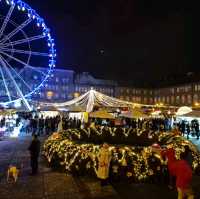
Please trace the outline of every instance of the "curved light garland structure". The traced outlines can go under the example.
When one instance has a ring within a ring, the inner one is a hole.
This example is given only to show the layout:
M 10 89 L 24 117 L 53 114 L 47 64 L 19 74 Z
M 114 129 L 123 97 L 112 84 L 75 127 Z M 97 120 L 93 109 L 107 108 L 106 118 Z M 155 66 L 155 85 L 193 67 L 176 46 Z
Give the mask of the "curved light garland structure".
M 169 132 L 149 132 L 144 129 L 102 127 L 99 129 L 94 128 L 76 129 L 69 129 L 65 131 L 51 135 L 44 143 L 44 154 L 51 166 L 62 166 L 65 170 L 65 171 L 73 174 L 86 175 L 97 174 L 99 150 L 100 150 L 102 142 L 110 143 L 109 146 L 109 151 L 111 152 L 110 177 L 112 178 L 113 174 L 116 174 L 123 179 L 125 177 L 131 181 L 142 182 L 149 181 L 152 177 L 155 178 L 159 175 L 162 175 L 161 169 L 166 163 L 159 155 L 154 153 L 152 149 L 152 143 L 155 142 L 170 148 L 172 145 L 176 152 L 177 159 L 180 159 L 180 154 L 183 152 L 186 145 L 191 149 L 193 158 L 192 166 L 194 172 L 198 172 L 200 164 L 200 156 L 197 147 L 185 138 L 179 135 Z
M 0 0 L 0 89 L 0 105 L 5 107 L 8 106 L 12 106 L 16 103 L 23 102 L 27 109 L 32 110 L 27 100 L 27 98 L 36 93 L 37 93 L 49 76 L 56 63 L 55 59 L 56 55 L 55 43 L 50 33 L 50 30 L 45 23 L 43 18 L 42 18 L 27 4 L 20 0 Z M 37 81 L 31 87 L 30 80 L 33 76 L 37 77 Z M 46 69 L 41 69 L 41 67 Z
M 82 106 L 86 107 L 86 112 L 92 112 L 95 105 L 99 106 L 108 107 L 130 107 L 141 106 L 138 104 L 121 100 L 118 99 L 113 97 L 108 96 L 92 89 L 91 90 L 80 96 L 72 100 L 62 103 L 41 103 L 42 106 L 48 106 L 52 107 L 53 106 L 58 108 L 59 107 L 63 107 L 75 105 L 76 106 Z

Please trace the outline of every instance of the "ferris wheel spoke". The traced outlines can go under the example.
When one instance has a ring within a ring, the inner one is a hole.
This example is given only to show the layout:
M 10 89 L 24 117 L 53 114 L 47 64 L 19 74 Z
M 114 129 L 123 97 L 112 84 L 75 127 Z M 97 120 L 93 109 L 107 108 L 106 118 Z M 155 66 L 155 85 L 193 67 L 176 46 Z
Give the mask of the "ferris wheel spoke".
M 13 52 L 16 53 L 25 54 L 39 56 L 47 56 L 48 58 L 49 54 L 48 53 L 44 53 L 29 51 L 14 49 L 4 48 L 0 48 L 1 51 Z
M 4 61 L 1 56 L 0 54 L 0 59 L 3 66 L 5 70 L 9 77 L 12 81 L 16 90 L 20 97 L 23 101 L 28 110 L 31 111 L 31 108 L 28 102 L 25 98 L 21 90 L 15 80 L 13 76 L 12 75 L 12 74 Z
M 2 66 L 0 66 L 0 73 L 2 77 L 4 86 L 5 88 L 5 90 L 9 100 L 10 102 L 12 100 L 11 97 L 8 87 L 4 74 L 2 68 Z M 3 65 L 2 63 L 1 56 L 0 59 L 0 64 Z
M 0 41 L 1 44 L 3 44 L 16 34 L 25 27 L 33 20 L 29 18 L 30 19 L 28 19 L 25 21 L 15 29 L 11 32 L 3 39 Z
M 27 67 L 38 72 L 44 74 L 42 75 L 46 76 L 46 73 L 40 70 L 35 67 L 31 66 L 28 64 L 15 57 L 12 56 L 4 52 L 1 52 L 1 54 L 3 54 L 8 57 L 14 60 L 19 63 L 20 63 L 26 67 Z
M 3 49 L 5 47 L 12 46 L 20 44 L 26 43 L 37 40 L 45 38 L 45 36 L 43 35 L 36 35 L 38 36 L 28 37 L 25 39 L 23 39 L 15 41 L 10 42 L 2 45 Z
M 3 34 L 8 22 L 9 22 L 9 20 L 14 9 L 15 5 L 14 4 L 12 5 L 11 6 L 7 14 L 5 19 L 4 20 L 3 24 L 0 30 L 0 39 Z
M 27 84 L 23 78 L 22 76 L 21 78 L 21 75 L 8 63 L 7 60 L 2 57 L 3 60 L 7 65 L 16 75 L 24 84 L 30 91 L 32 91 L 31 87 Z

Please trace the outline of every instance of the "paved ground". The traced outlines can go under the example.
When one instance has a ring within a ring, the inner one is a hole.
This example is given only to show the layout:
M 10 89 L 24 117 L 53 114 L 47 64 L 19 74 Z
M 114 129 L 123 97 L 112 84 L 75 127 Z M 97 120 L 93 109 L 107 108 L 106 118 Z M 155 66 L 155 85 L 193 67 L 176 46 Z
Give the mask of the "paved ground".
M 99 183 L 98 180 L 84 177 L 75 177 L 61 173 L 53 171 L 45 166 L 45 162 L 41 157 L 40 162 L 40 173 L 36 176 L 29 176 L 30 169 L 29 164 L 29 154 L 27 150 L 30 140 L 30 138 L 23 138 L 19 139 L 11 139 L 3 141 L 0 141 L 0 199 L 127 199 L 131 198 L 138 199 L 176 199 L 176 191 L 169 191 L 165 185 L 141 184 L 124 184 L 126 183 L 111 185 L 102 188 Z M 22 163 L 23 167 L 21 174 L 17 183 L 15 184 L 6 182 L 6 174 L 7 168 L 10 163 L 16 164 L 19 168 Z M 200 186 L 200 178 L 195 176 L 194 179 L 194 187 L 196 194 L 196 199 L 200 199 L 200 194 L 198 190 Z

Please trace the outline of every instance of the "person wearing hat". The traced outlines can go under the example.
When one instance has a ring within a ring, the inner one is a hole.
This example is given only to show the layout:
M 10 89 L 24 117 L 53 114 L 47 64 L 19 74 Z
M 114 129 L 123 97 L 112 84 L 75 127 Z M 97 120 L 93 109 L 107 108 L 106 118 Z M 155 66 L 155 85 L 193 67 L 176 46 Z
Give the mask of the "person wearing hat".
M 161 156 L 167 158 L 168 162 L 168 167 L 170 175 L 175 176 L 176 178 L 176 186 L 178 194 L 178 199 L 183 199 L 186 195 L 188 198 L 189 199 L 194 199 L 194 196 L 191 188 L 192 174 L 192 170 L 190 166 L 185 160 L 181 159 L 182 160 L 177 160 L 175 156 L 175 151 L 172 147 L 164 150 L 160 147 L 153 147 L 152 145 L 152 151 L 159 153 Z

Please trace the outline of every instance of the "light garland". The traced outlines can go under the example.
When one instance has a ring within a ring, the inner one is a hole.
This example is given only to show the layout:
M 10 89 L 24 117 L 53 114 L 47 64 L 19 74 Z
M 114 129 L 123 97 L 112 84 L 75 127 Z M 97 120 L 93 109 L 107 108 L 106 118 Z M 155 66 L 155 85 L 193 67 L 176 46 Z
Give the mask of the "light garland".
M 70 172 L 75 173 L 81 172 L 83 169 L 87 173 L 91 173 L 95 175 L 97 173 L 98 165 L 98 154 L 100 149 L 100 145 L 95 144 L 91 143 L 81 143 L 85 141 L 81 135 L 80 130 L 76 129 L 72 129 L 60 134 L 56 133 L 49 137 L 46 141 L 44 145 L 44 153 L 49 163 L 53 163 L 55 161 L 59 161 L 59 164 L 64 167 L 66 171 Z M 134 179 L 138 181 L 144 181 L 153 176 L 154 176 L 163 164 L 166 164 L 159 155 L 153 153 L 151 146 L 142 147 L 134 146 L 114 145 L 110 145 L 109 149 L 112 154 L 111 165 L 111 173 L 115 174 L 120 175 L 122 168 L 126 168 L 125 174 L 128 179 Z M 176 152 L 177 159 L 179 159 L 181 152 L 183 152 L 185 145 L 188 145 L 193 152 L 193 168 L 196 169 L 200 164 L 200 156 L 194 145 L 190 142 L 179 136 L 173 136 L 163 132 L 156 138 L 162 142 L 168 145 L 172 145 Z M 156 171 L 150 164 L 151 158 L 157 159 L 159 163 L 156 168 Z M 87 130 L 85 129 L 81 131 L 84 132 L 89 136 L 93 133 L 89 127 Z M 116 132 L 117 128 L 109 129 L 110 135 L 117 136 L 112 132 Z M 95 132 L 100 136 L 104 133 L 102 128 L 101 134 L 96 128 Z M 130 135 L 131 131 L 132 132 L 129 128 L 127 132 L 121 131 L 125 134 L 123 135 L 126 136 L 128 131 Z M 79 140 L 75 141 L 73 136 L 77 136 L 75 137 Z

